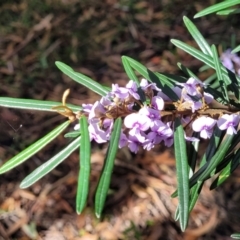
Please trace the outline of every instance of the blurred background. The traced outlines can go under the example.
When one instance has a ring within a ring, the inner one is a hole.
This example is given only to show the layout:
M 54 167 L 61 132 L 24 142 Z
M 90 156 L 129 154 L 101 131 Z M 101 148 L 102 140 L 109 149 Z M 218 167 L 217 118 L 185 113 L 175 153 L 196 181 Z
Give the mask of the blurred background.
M 45 100 L 60 101 L 65 89 L 72 89 L 67 102 L 79 105 L 96 101 L 99 97 L 84 87 L 77 84 L 59 71 L 55 65 L 55 61 L 61 61 L 101 83 L 110 86 L 113 82 L 124 86 L 128 80 L 121 63 L 121 55 L 127 55 L 146 65 L 149 69 L 165 73 L 182 74 L 177 67 L 177 62 L 181 62 L 193 71 L 203 80 L 212 74 L 210 70 L 203 73 L 197 72 L 203 64 L 171 45 L 170 39 L 174 38 L 196 45 L 184 26 L 182 19 L 184 15 L 192 19 L 197 12 L 217 1 L 212 0 L 202 1 L 113 0 L 96 1 L 90 0 L 0 0 L 0 96 Z M 19 184 L 24 177 L 63 148 L 70 141 L 61 136 L 25 163 L 0 177 L 0 239 L 52 239 L 113 240 L 117 239 L 132 240 L 160 240 L 230 239 L 231 233 L 240 231 L 240 185 L 239 170 L 221 187 L 214 191 L 208 191 L 209 184 L 204 187 L 199 201 L 191 214 L 188 231 L 181 233 L 179 226 L 174 220 L 174 214 L 178 201 L 169 197 L 176 187 L 175 162 L 172 149 L 157 148 L 150 152 L 143 151 L 136 155 L 130 154 L 126 149 L 119 152 L 116 160 L 109 194 L 101 221 L 95 217 L 93 208 L 94 193 L 103 163 L 106 147 L 93 144 L 90 194 L 86 210 L 80 215 L 75 214 L 75 199 L 79 164 L 78 151 L 73 154 L 52 172 L 28 189 L 23 190 L 19 188 Z M 0 165 L 65 120 L 61 115 L 51 113 L 0 108 Z M 210 15 L 193 21 L 209 43 L 217 44 L 221 51 L 239 42 L 239 19 L 237 15 L 225 17 Z

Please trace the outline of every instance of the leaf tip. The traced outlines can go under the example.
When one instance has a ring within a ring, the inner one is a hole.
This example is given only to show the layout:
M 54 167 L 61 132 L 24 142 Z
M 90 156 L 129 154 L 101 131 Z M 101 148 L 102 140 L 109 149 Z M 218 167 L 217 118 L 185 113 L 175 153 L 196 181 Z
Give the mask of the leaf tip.
M 99 220 L 101 216 L 101 214 L 97 212 L 96 212 L 95 213 L 96 216 Z

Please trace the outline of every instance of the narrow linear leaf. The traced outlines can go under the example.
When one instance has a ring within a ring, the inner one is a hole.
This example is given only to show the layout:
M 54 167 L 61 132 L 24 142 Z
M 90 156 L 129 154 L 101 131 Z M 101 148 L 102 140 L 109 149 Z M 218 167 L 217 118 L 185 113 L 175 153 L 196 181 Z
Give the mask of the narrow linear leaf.
M 237 47 L 233 49 L 231 53 L 236 53 L 240 51 L 240 45 L 238 46 Z
M 191 189 L 190 196 L 189 213 L 192 211 L 196 203 L 201 191 L 203 184 L 203 182 L 197 182 L 197 184 Z M 179 207 L 178 207 L 175 213 L 174 219 L 175 219 L 176 222 L 179 218 Z
M 88 77 L 80 73 L 75 72 L 72 68 L 62 62 L 56 61 L 55 63 L 58 68 L 65 74 L 75 81 L 83 85 L 92 91 L 93 91 L 102 96 L 106 96 L 108 92 L 105 87 L 102 86 L 102 85 Z
M 0 106 L 4 107 L 21 109 L 36 110 L 43 111 L 47 111 L 56 112 L 56 110 L 52 109 L 53 107 L 58 106 L 63 104 L 59 102 L 41 100 L 25 99 L 18 98 L 0 97 Z M 75 112 L 81 110 L 81 108 L 82 107 L 71 104 L 66 104 L 67 106 Z
M 200 181 L 198 181 L 196 185 L 191 189 L 190 199 L 189 210 L 189 214 L 192 211 L 196 203 L 199 196 L 204 182 Z
M 215 14 L 219 15 L 228 15 L 239 14 L 240 13 L 240 9 L 238 8 L 234 9 L 229 9 L 220 11 Z
M 235 233 L 231 235 L 231 238 L 236 239 L 240 239 L 240 233 Z
M 174 45 L 188 53 L 194 57 L 198 59 L 212 68 L 215 69 L 215 66 L 212 57 L 209 56 L 203 53 L 191 46 L 190 46 L 187 44 L 178 40 L 172 39 L 171 40 L 171 41 Z M 222 66 L 221 65 L 221 69 L 223 73 L 224 78 L 227 79 L 228 79 L 228 73 L 226 69 Z M 231 84 L 231 82 L 230 80 L 227 84 L 227 85 Z M 239 77 L 236 77 L 238 81 L 239 81 Z
M 81 143 L 80 148 L 80 169 L 78 179 L 77 195 L 76 200 L 76 210 L 79 215 L 83 210 L 86 204 L 87 199 L 89 190 L 89 186 L 90 168 L 91 162 L 90 164 L 91 154 L 91 148 L 90 139 L 89 135 L 87 118 L 83 115 L 80 120 Z
M 192 77 L 195 79 L 199 79 L 198 78 L 190 69 L 186 67 L 182 64 L 181 63 L 177 63 L 178 66 L 187 76 Z
M 206 54 L 212 56 L 212 54 L 211 49 L 209 45 L 197 28 L 190 19 L 189 19 L 185 16 L 184 15 L 183 20 L 189 32 L 192 36 L 204 54 Z
M 80 134 L 80 133 L 77 129 L 76 131 L 72 131 L 65 134 L 64 137 L 67 138 L 75 138 L 81 135 Z
M 203 181 L 207 179 L 211 176 L 211 174 L 216 168 L 221 161 L 225 156 L 231 144 L 233 137 L 233 135 L 226 135 L 226 137 L 222 143 L 219 148 L 210 160 L 203 165 L 192 177 L 190 180 L 190 187 L 194 186 L 197 182 L 198 181 Z M 199 173 L 200 171 L 200 175 Z
M 179 218 L 181 230 L 183 231 L 186 229 L 188 221 L 189 215 L 189 211 L 188 213 L 189 207 L 189 170 L 187 154 L 186 143 L 184 136 L 184 131 L 179 118 L 176 118 L 174 126 L 174 149 L 176 161 L 177 179 L 178 185 L 179 207 Z
M 150 80 L 149 78 L 148 69 L 143 65 L 137 61 L 129 57 L 125 56 L 121 57 L 125 59 L 125 61 L 127 61 L 129 65 L 139 73 L 145 78 L 149 80 Z
M 217 4 L 214 4 L 214 5 L 207 8 L 206 8 L 195 15 L 194 18 L 202 17 L 203 16 L 216 12 L 220 11 L 226 8 L 231 7 L 235 5 L 240 4 L 240 1 L 238 0 L 228 0 Z
M 194 182 L 193 186 L 195 183 L 200 182 L 199 179 L 200 175 L 204 172 L 207 167 L 207 164 L 206 164 L 212 157 L 216 152 L 218 148 L 220 143 L 220 139 L 222 134 L 222 131 L 217 127 L 215 127 L 213 133 L 211 137 L 207 148 L 205 153 L 202 158 L 200 164 L 200 168 L 191 178 L 192 182 Z M 177 190 L 170 196 L 173 198 L 178 196 L 178 192 Z
M 122 61 L 125 71 L 127 74 L 129 78 L 130 79 L 136 82 L 139 87 L 140 84 L 138 78 L 132 69 L 128 61 L 128 58 L 126 56 L 122 56 Z
M 223 77 L 224 73 L 222 71 L 221 65 L 219 59 L 219 58 L 216 47 L 214 46 L 216 45 L 212 45 L 211 49 L 212 51 L 213 60 L 215 65 L 215 69 L 216 71 L 217 77 L 219 84 L 221 87 L 221 89 L 224 94 L 225 99 L 228 101 L 229 101 L 227 89 L 226 87 L 229 81 L 230 81 L 229 78 L 227 82 L 224 81 L 225 78 Z
M 117 152 L 120 135 L 121 131 L 122 123 L 122 119 L 118 118 L 115 122 L 108 149 L 101 177 L 100 178 L 97 188 L 95 199 L 95 213 L 98 218 L 100 218 L 105 202 L 109 187 L 114 164 L 115 157 Z
M 240 157 L 240 151 L 239 149 L 235 155 L 234 155 L 232 159 L 227 165 L 221 172 L 218 177 L 214 180 L 210 187 L 210 191 L 211 190 L 221 185 L 234 171 L 238 166 L 240 163 L 239 159 Z
M 79 147 L 80 143 L 80 137 L 79 137 L 72 142 L 70 144 L 57 154 L 46 162 L 37 168 L 22 181 L 20 185 L 20 188 L 26 188 L 32 185 L 47 174 L 55 168 L 62 162 L 75 150 Z
M 10 170 L 19 165 L 28 159 L 43 148 L 50 142 L 60 134 L 70 123 L 71 122 L 67 121 L 59 126 L 49 133 L 42 138 L 37 141 L 12 158 L 2 165 L 0 169 L 0 174 L 1 174 Z
M 129 65 L 146 79 L 157 84 L 157 86 L 161 88 L 163 92 L 164 93 L 170 97 L 172 99 L 177 101 L 178 99 L 178 98 L 175 92 L 171 89 L 173 86 L 172 82 L 169 81 L 167 77 L 162 74 L 158 73 L 155 73 L 151 71 L 144 66 L 142 64 L 131 58 L 126 56 L 124 56 L 124 58 L 128 63 Z

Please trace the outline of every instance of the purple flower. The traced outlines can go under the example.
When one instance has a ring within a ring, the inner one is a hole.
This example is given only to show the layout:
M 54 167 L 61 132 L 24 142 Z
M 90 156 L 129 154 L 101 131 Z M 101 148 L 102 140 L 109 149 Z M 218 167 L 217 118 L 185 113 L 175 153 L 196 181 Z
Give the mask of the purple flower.
M 125 126 L 128 128 L 134 128 L 138 129 L 142 131 L 146 131 L 149 128 L 150 124 L 149 118 L 147 116 L 138 114 L 139 113 L 133 113 L 125 117 L 124 122 Z
M 220 58 L 222 62 L 223 66 L 230 70 L 230 71 L 235 72 L 235 66 L 237 66 L 237 70 L 238 69 L 236 73 L 239 75 L 240 73 L 239 66 L 240 68 L 240 58 L 237 54 L 231 53 L 231 49 L 227 49 L 226 51 L 222 53 Z
M 182 102 L 182 107 L 186 106 L 184 107 L 187 109 L 191 108 L 192 110 L 192 112 L 194 112 L 202 107 L 202 105 L 203 105 L 201 101 L 193 101 L 191 97 L 185 94 L 182 95 L 185 102 L 183 104 Z
M 200 81 L 192 77 L 188 79 L 186 83 L 179 83 L 177 84 L 183 86 L 186 91 L 189 95 L 194 96 L 198 94 L 197 87 L 198 86 L 199 86 L 203 87 L 203 83 Z
M 217 121 L 209 117 L 203 116 L 195 120 L 192 124 L 192 129 L 197 132 L 200 132 L 200 136 L 205 139 L 210 138 L 212 134 L 214 125 L 215 125 L 216 122 Z
M 149 126 L 152 126 L 155 120 L 161 119 L 160 118 L 160 112 L 157 110 L 147 107 L 144 107 L 139 110 L 139 115 L 142 115 L 139 117 L 145 116 L 143 117 L 147 116 L 149 122 Z
M 164 103 L 163 99 L 159 96 L 154 96 L 151 101 L 151 104 L 154 109 L 158 110 L 162 110 L 164 107 Z
M 106 110 L 102 104 L 98 101 L 96 101 L 92 107 L 90 112 L 89 115 L 89 120 L 93 119 L 94 118 L 98 118 L 104 116 L 106 112 Z
M 146 79 L 142 79 L 140 84 L 140 88 L 141 87 L 143 91 L 145 91 L 149 88 L 153 90 L 160 91 L 162 90 L 158 88 L 156 84 L 157 83 L 149 83 Z
M 235 128 L 239 123 L 239 115 L 234 114 L 228 115 L 230 114 L 225 114 L 219 118 L 217 122 L 218 128 L 221 130 L 226 130 L 227 128 L 227 134 L 232 135 L 232 134 L 236 134 L 237 132 Z
M 140 98 L 139 94 L 137 92 L 137 86 L 136 82 L 135 82 L 132 80 L 130 80 L 126 86 L 126 87 L 128 90 L 129 94 L 133 96 L 135 99 L 139 100 Z
M 88 128 L 89 130 L 90 135 L 90 139 L 91 141 L 94 140 L 98 143 L 103 143 L 108 141 L 109 139 L 109 137 L 107 137 L 107 133 L 106 131 L 101 129 L 99 125 L 99 120 L 97 119 L 93 119 L 89 121 L 91 122 L 90 123 Z
M 129 134 L 128 142 L 128 146 L 130 150 L 131 151 L 135 153 L 137 153 L 137 152 L 142 145 L 142 142 L 139 141 L 139 136 Z M 143 138 L 145 139 L 144 136 Z
M 126 133 L 125 135 L 122 131 L 120 136 L 119 143 L 119 148 L 125 147 L 126 146 L 128 142 L 128 137 L 127 139 Z
M 123 87 L 119 87 L 118 84 L 112 84 L 112 89 L 111 94 L 115 95 L 117 98 L 121 99 L 125 99 L 129 96 L 128 89 Z
M 155 137 L 154 134 L 149 134 L 149 137 L 152 138 L 154 137 L 155 138 L 154 141 L 155 144 L 159 144 L 162 141 L 167 139 L 168 138 L 172 137 L 173 133 L 172 129 L 166 124 L 165 124 L 160 120 L 156 120 L 151 128 L 152 132 L 156 133 L 155 134 Z
M 85 112 L 89 113 L 91 110 L 93 106 L 93 104 L 82 104 L 82 110 Z

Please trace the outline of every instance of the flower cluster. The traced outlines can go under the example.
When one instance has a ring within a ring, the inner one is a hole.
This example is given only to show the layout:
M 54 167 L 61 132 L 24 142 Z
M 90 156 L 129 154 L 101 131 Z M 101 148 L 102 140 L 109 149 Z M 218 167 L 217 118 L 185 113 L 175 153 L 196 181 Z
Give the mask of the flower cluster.
M 174 102 L 159 89 L 155 83 L 149 83 L 146 79 L 142 79 L 139 88 L 134 81 L 130 80 L 126 87 L 119 87 L 118 84 L 113 84 L 111 92 L 109 94 L 93 104 L 83 104 L 83 108 L 82 113 L 88 116 L 90 139 L 94 140 L 98 143 L 103 143 L 109 141 L 113 127 L 114 119 L 120 117 L 124 119 L 124 123 L 121 134 L 119 144 L 119 149 L 127 145 L 131 151 L 135 153 L 142 147 L 148 150 L 152 149 L 156 145 L 162 143 L 169 148 L 173 143 L 173 136 L 174 118 L 179 116 L 185 129 L 189 129 L 200 133 L 200 137 L 206 139 L 211 137 L 213 130 L 216 125 L 221 130 L 227 130 L 227 134 L 232 134 L 236 133 L 236 128 L 240 120 L 239 115 L 230 113 L 224 114 L 221 112 L 217 114 L 211 114 L 211 110 L 209 106 L 213 99 L 213 96 L 204 92 L 204 86 L 202 82 L 191 77 L 186 83 L 179 83 L 173 90 L 180 99 Z M 187 136 L 187 133 L 185 137 L 187 141 L 198 141 L 199 139 Z M 78 129 L 80 125 L 76 125 L 74 129 Z

